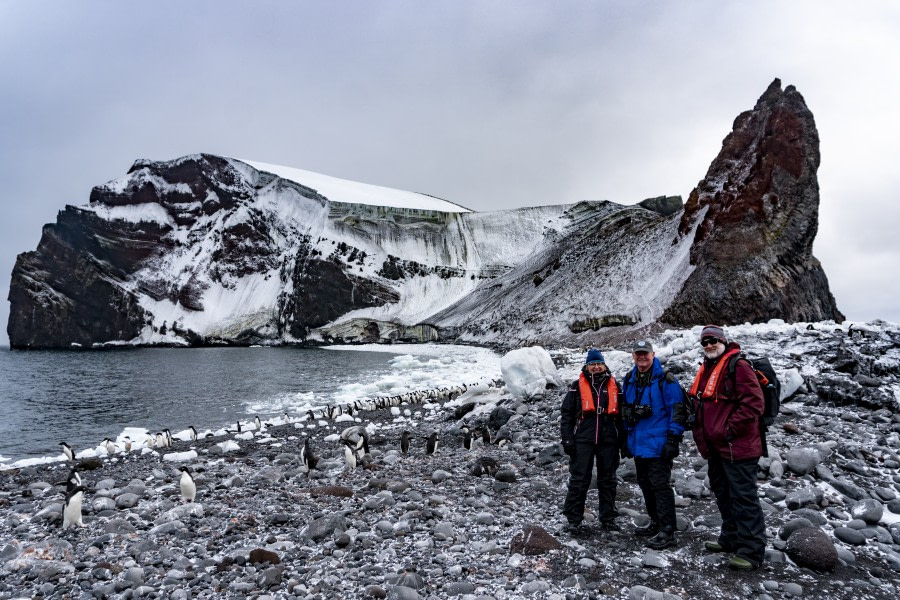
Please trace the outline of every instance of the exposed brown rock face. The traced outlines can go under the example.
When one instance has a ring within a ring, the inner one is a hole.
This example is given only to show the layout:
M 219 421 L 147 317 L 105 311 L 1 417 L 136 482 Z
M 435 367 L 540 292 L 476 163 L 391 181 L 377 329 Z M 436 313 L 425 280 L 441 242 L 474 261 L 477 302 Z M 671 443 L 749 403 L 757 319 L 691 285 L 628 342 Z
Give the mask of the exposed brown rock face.
M 705 177 L 690 194 L 678 231 L 683 236 L 701 219 L 691 251 L 691 264 L 697 266 L 660 320 L 675 325 L 758 322 L 777 317 L 789 321 L 842 320 L 821 265 L 811 252 L 818 225 L 819 192 L 816 174 L 820 162 L 818 133 L 812 115 L 799 92 L 791 85 L 782 91 L 780 79 L 775 79 L 752 110 L 739 115 Z

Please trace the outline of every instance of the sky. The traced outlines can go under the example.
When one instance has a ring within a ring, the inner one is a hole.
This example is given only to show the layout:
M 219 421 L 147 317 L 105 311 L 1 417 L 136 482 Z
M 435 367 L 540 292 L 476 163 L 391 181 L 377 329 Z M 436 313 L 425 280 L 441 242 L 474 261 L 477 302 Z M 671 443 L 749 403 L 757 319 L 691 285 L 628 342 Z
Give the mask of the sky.
M 814 247 L 840 308 L 849 319 L 900 321 L 900 212 L 896 141 L 900 139 L 900 81 L 896 74 L 900 52 L 900 3 L 888 0 L 851 4 L 831 0 L 751 1 L 694 0 L 690 2 L 538 0 L 231 1 L 155 2 L 0 0 L 0 297 L 0 323 L 7 323 L 9 279 L 17 254 L 36 249 L 44 225 L 66 206 L 86 204 L 92 187 L 123 176 L 136 159 L 166 160 L 203 152 L 299 168 L 341 178 L 433 195 L 481 211 L 602 199 L 630 205 L 660 195 L 688 195 L 705 174 L 738 114 L 751 108 L 775 77 L 801 91 L 816 119 L 821 144 L 819 232 Z M 0 344 L 9 343 L 2 327 Z

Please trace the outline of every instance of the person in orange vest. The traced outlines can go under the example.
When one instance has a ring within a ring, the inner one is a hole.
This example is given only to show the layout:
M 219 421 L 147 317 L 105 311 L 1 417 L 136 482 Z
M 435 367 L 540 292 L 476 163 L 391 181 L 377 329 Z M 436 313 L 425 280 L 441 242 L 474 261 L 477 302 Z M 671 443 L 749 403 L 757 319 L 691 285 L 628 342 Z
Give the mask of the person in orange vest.
M 624 431 L 619 410 L 619 388 L 615 379 L 609 371 L 601 351 L 592 348 L 588 351 L 585 363 L 579 378 L 570 385 L 561 407 L 561 439 L 564 451 L 570 458 L 570 479 L 562 513 L 568 520 L 567 528 L 572 534 L 582 532 L 586 498 L 591 482 L 595 459 L 597 467 L 597 482 L 599 502 L 599 521 L 601 528 L 607 531 L 620 531 L 615 521 L 618 514 L 615 504 L 617 482 L 616 471 L 619 465 L 620 448 L 624 442 Z
M 764 410 L 763 393 L 756 374 L 747 360 L 741 358 L 740 347 L 736 342 L 728 342 L 724 331 L 720 326 L 708 325 L 702 329 L 700 339 L 704 360 L 690 390 L 696 413 L 696 420 L 692 429 L 694 439 L 700 453 L 708 462 L 708 476 L 723 522 L 718 540 L 704 543 L 710 552 L 727 552 L 733 554 L 728 563 L 731 568 L 750 570 L 758 568 L 764 559 L 766 542 L 764 516 L 759 502 L 756 479 L 759 459 L 763 453 L 759 422 Z

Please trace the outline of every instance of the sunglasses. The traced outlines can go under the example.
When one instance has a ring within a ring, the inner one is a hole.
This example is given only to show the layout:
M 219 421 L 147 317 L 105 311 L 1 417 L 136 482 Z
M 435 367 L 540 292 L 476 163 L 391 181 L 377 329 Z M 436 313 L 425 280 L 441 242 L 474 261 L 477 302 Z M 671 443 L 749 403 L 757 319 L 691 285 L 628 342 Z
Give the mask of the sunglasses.
M 700 345 L 703 347 L 707 347 L 706 346 L 718 344 L 721 340 L 714 338 L 705 338 L 700 341 Z

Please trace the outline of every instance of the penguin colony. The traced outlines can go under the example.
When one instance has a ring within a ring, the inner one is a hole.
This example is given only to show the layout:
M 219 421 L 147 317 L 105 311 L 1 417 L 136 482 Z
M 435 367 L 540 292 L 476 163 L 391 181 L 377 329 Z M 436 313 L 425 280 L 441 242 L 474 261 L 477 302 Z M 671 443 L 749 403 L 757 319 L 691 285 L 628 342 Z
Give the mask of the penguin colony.
M 291 425 L 303 421 L 334 420 L 343 415 L 351 416 L 362 411 L 384 410 L 405 405 L 421 404 L 427 401 L 439 402 L 454 400 L 475 384 L 416 391 L 396 395 L 327 406 L 296 417 L 284 413 L 281 425 Z M 361 465 L 369 469 L 372 461 L 369 451 L 369 432 L 365 426 L 357 425 L 344 429 L 339 437 L 347 470 L 353 470 Z M 75 463 L 65 484 L 65 494 L 63 510 L 63 529 L 85 526 L 82 517 L 82 505 L 86 488 Z M 155 434 L 148 434 L 142 443 L 137 443 L 128 436 L 124 436 L 121 449 L 126 455 L 136 449 L 158 450 L 173 449 L 176 441 L 167 427 Z M 192 503 L 197 496 L 197 487 L 189 467 L 180 467 L 179 489 L 183 502 Z M 472 451 L 474 440 L 479 439 L 486 445 L 491 443 L 490 430 L 483 424 L 476 433 L 464 426 L 460 431 L 463 437 L 462 448 Z M 315 470 L 320 460 L 313 452 L 307 436 L 304 440 L 300 455 L 308 473 Z M 426 436 L 416 436 L 424 441 L 424 454 L 433 455 L 437 452 L 439 441 L 437 430 Z M 107 437 L 98 444 L 110 458 L 119 453 L 119 445 Z M 403 430 L 398 445 L 403 454 L 408 454 L 413 437 L 409 431 Z M 257 434 L 275 425 L 254 416 L 251 430 Z M 76 462 L 76 451 L 66 442 L 60 442 L 65 459 L 71 462 Z M 236 435 L 246 432 L 238 420 L 234 429 L 224 429 L 225 433 Z M 187 431 L 189 441 L 197 441 L 199 434 L 192 424 Z M 498 388 L 503 386 L 502 380 L 493 380 L 485 387 Z M 210 432 L 205 434 L 205 438 L 217 437 Z M 498 439 L 496 443 L 501 445 L 506 441 Z

